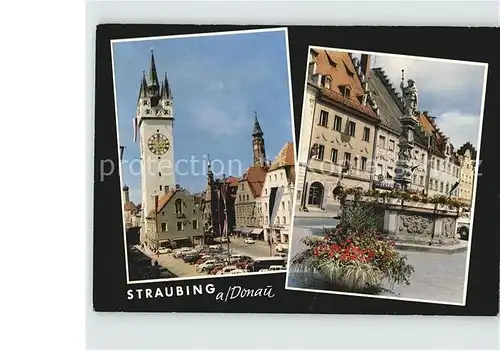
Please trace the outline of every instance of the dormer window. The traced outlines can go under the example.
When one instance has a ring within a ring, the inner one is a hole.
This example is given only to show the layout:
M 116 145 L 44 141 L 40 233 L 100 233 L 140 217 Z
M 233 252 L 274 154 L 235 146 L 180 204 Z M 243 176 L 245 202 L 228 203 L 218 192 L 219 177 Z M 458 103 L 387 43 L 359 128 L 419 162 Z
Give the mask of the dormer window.
M 331 78 L 327 77 L 325 77 L 325 88 L 330 89 L 331 87 Z
M 316 62 L 310 62 L 308 68 L 308 76 L 311 77 L 315 74 L 316 74 Z
M 350 98 L 351 90 L 352 89 L 348 86 L 346 85 L 344 86 L 339 86 L 341 92 L 344 97 L 349 98 Z
M 336 68 L 337 66 L 337 64 L 333 58 L 327 53 L 329 52 L 326 52 L 326 55 L 329 63 L 332 67 Z
M 329 75 L 325 75 L 327 76 L 323 76 L 321 79 L 322 86 L 326 88 L 327 89 L 331 89 L 332 77 Z

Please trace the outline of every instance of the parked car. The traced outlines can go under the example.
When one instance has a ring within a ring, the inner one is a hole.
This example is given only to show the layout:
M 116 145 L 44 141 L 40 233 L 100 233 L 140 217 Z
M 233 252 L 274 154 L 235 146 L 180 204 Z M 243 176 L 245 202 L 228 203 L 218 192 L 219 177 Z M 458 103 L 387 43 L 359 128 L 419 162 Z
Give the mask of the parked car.
M 460 239 L 464 240 L 468 240 L 469 238 L 469 227 L 466 225 L 462 225 L 464 226 L 460 226 L 457 231 L 459 231 L 458 232 Z
M 230 239 L 227 237 L 221 237 L 220 240 L 221 243 L 227 243 L 229 242 L 230 244 Z
M 277 271 L 286 270 L 286 267 L 281 265 L 274 265 L 269 267 L 269 271 Z
M 255 244 L 255 240 L 251 238 L 245 238 L 244 243 L 249 244 Z
M 173 251 L 169 248 L 165 247 L 160 247 L 158 251 L 161 254 L 165 254 L 170 253 Z
M 210 259 L 201 264 L 197 267 L 197 272 L 201 273 L 206 271 L 210 271 L 216 265 L 217 261 L 214 259 Z
M 232 271 L 238 269 L 236 266 L 232 265 L 230 266 L 226 266 L 222 268 L 222 269 L 217 272 L 217 275 L 226 275 L 230 273 Z
M 236 274 L 240 274 L 247 273 L 247 271 L 242 269 L 234 269 L 236 270 L 232 270 L 229 274 L 231 275 Z

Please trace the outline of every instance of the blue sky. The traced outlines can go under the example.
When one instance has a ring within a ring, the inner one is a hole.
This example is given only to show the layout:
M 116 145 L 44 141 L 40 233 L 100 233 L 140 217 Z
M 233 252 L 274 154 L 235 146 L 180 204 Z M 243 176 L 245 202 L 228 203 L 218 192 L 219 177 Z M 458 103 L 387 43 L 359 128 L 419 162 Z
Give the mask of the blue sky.
M 428 111 L 430 115 L 437 117 L 436 121 L 441 131 L 450 138 L 452 144 L 457 149 L 466 142 L 471 142 L 478 150 L 478 137 L 480 128 L 483 90 L 486 65 L 476 63 L 472 64 L 466 62 L 420 58 L 408 56 L 372 55 L 372 67 L 382 67 L 400 94 L 399 85 L 401 81 L 401 70 L 405 69 L 405 80 L 410 78 L 415 80 L 419 95 L 419 110 Z
M 133 126 L 140 81 L 144 70 L 149 71 L 151 50 L 153 48 L 157 70 L 160 80 L 166 71 L 174 98 L 174 160 L 187 159 L 206 160 L 207 154 L 227 165 L 230 160 L 239 160 L 242 166 L 242 173 L 252 162 L 252 135 L 255 109 L 264 134 L 267 156 L 273 160 L 285 143 L 292 140 L 291 114 L 285 31 L 268 32 L 246 33 L 212 36 L 175 38 L 113 43 L 113 52 L 120 145 L 125 145 L 124 159 L 130 164 L 131 160 L 139 160 L 139 144 L 133 142 Z M 175 181 L 192 192 L 202 191 L 206 185 L 206 174 L 201 164 L 196 168 L 197 174 L 177 175 Z M 140 203 L 140 180 L 138 163 L 133 167 L 123 166 L 123 181 L 129 186 L 131 200 Z M 233 173 L 237 173 L 237 167 L 233 167 Z

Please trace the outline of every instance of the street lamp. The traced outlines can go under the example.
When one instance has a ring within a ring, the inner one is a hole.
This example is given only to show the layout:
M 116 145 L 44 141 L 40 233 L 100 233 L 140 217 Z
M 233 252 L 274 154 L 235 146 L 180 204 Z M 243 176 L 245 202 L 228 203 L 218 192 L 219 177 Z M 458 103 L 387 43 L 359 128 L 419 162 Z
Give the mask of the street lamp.
M 311 148 L 308 153 L 305 168 L 303 187 L 302 192 L 301 205 L 300 210 L 303 211 L 307 211 L 306 205 L 307 199 L 306 201 L 306 196 L 307 188 L 306 190 L 307 179 L 308 167 L 309 169 L 310 161 L 311 159 L 318 154 L 319 150 L 319 146 L 316 142 Z

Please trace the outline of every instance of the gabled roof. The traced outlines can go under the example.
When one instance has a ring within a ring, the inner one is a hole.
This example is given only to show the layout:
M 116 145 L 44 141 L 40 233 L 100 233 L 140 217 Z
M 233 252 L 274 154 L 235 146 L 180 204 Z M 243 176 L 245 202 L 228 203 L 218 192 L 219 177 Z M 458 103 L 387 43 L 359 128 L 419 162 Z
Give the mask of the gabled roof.
M 124 211 L 135 212 L 137 211 L 137 206 L 131 201 L 127 201 L 123 206 Z
M 180 189 L 175 189 L 171 190 L 166 194 L 158 199 L 157 212 L 158 213 L 160 213 L 170 201 L 174 198 L 176 194 L 181 192 L 188 193 L 186 189 L 178 188 Z M 154 210 L 153 210 L 148 214 L 148 218 L 150 218 L 154 217 Z
M 321 88 L 321 94 L 348 107 L 378 120 L 377 115 L 370 106 L 364 105 L 360 102 L 359 97 L 365 94 L 362 84 L 349 54 L 350 53 L 331 50 L 318 50 L 318 54 L 315 60 L 317 65 L 316 73 L 325 76 L 332 76 L 331 89 Z M 343 95 L 342 87 L 349 86 L 351 91 L 349 98 Z
M 469 142 L 467 142 L 461 146 L 457 151 L 457 154 L 463 156 L 467 150 L 469 150 L 471 155 L 471 159 L 475 160 L 477 157 L 477 152 L 473 145 Z
M 242 180 L 247 182 L 253 194 L 254 198 L 259 198 L 261 194 L 265 179 L 266 174 L 267 172 L 267 168 L 259 166 L 252 166 L 247 169 L 243 175 Z
M 280 151 L 273 162 L 272 163 L 269 169 L 269 171 L 270 171 L 286 166 L 293 166 L 295 163 L 294 150 L 293 143 L 291 142 L 287 142 Z
M 399 97 L 393 95 L 389 85 L 387 86 L 388 79 L 383 70 L 379 68 L 374 69 L 369 71 L 368 78 L 368 86 L 372 97 L 380 110 L 380 115 L 381 125 L 393 130 L 397 133 L 401 133 L 402 130 L 400 120 L 403 114 L 402 110 L 396 99 Z

